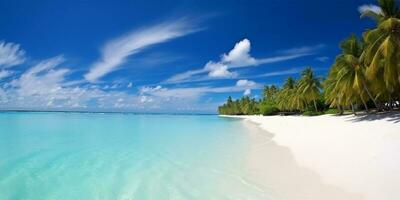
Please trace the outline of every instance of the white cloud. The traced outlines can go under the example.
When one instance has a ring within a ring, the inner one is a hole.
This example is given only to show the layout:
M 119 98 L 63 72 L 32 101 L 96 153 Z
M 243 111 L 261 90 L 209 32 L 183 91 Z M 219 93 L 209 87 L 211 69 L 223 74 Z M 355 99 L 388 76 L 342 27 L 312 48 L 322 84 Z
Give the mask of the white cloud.
M 228 71 L 228 65 L 224 64 L 220 62 L 216 63 L 211 61 L 207 63 L 204 68 L 207 71 L 209 71 L 208 76 L 211 77 L 235 77 L 236 75 L 235 73 Z
M 162 23 L 151 27 L 147 27 L 133 32 L 108 42 L 101 50 L 102 55 L 101 59 L 94 63 L 91 67 L 90 71 L 85 75 L 85 79 L 91 82 L 94 82 L 105 75 L 115 70 L 119 66 L 125 62 L 128 56 L 135 54 L 150 46 L 168 41 L 175 38 L 180 37 L 197 31 L 201 29 L 193 27 L 189 21 L 183 19 L 174 21 Z
M 159 86 L 153 87 L 144 87 L 140 88 L 139 93 L 140 91 L 140 94 L 150 93 L 160 91 L 165 89 L 161 87 L 163 86 L 157 85 Z
M 0 80 L 7 77 L 12 75 L 14 73 L 12 71 L 6 70 L 0 70 Z
M 12 85 L 19 88 L 19 93 L 23 96 L 42 95 L 58 91 L 60 88 L 59 82 L 60 83 L 64 81 L 64 77 L 69 70 L 67 69 L 53 69 L 64 61 L 64 59 L 61 55 L 41 62 L 28 70 L 24 73 L 23 73 L 19 79 L 13 80 Z
M 199 81 L 213 79 L 234 78 L 238 76 L 238 73 L 230 71 L 230 70 L 235 68 L 257 66 L 257 65 L 273 63 L 289 60 L 305 56 L 311 55 L 317 53 L 315 52 L 325 46 L 321 44 L 314 46 L 306 46 L 298 48 L 293 48 L 278 52 L 283 55 L 265 58 L 256 59 L 250 55 L 251 45 L 250 41 L 248 39 L 244 39 L 236 44 L 230 52 L 222 55 L 220 61 L 216 62 L 210 61 L 201 69 L 190 70 L 182 73 L 177 74 L 164 81 L 166 83 L 177 83 Z M 207 73 L 206 77 L 201 75 Z
M 265 77 L 280 76 L 284 75 L 297 74 L 301 72 L 301 71 L 305 69 L 303 68 L 291 68 L 291 69 L 279 71 L 270 72 L 262 74 L 255 76 L 256 77 Z
M 377 14 L 382 14 L 382 9 L 378 6 L 371 4 L 364 4 L 366 5 L 362 5 L 358 7 L 358 11 L 362 14 L 368 11 L 370 11 Z
M 248 96 L 251 95 L 251 89 L 246 89 L 243 94 L 244 96 Z
M 245 79 L 241 79 L 236 82 L 236 86 L 240 88 L 245 88 L 243 95 L 246 96 L 252 95 L 251 94 L 251 88 L 255 88 L 257 85 L 257 83 L 256 82 Z
M 165 81 L 163 82 L 168 83 L 177 83 L 188 82 L 192 81 L 192 77 L 196 75 L 198 75 L 206 72 L 208 71 L 203 68 L 203 69 L 190 70 L 185 72 L 176 74 L 169 78 Z M 202 80 L 204 80 L 203 78 Z
M 252 87 L 256 85 L 257 84 L 253 81 L 251 81 L 246 79 L 242 79 L 237 81 L 236 86 L 241 87 Z
M 249 40 L 247 39 L 243 39 L 243 40 L 235 44 L 234 48 L 227 54 L 223 54 L 222 59 L 221 58 L 222 63 L 228 63 L 233 66 L 247 66 L 256 65 L 259 63 L 258 62 L 255 58 L 251 57 L 250 53 L 251 45 Z
M 40 62 L 23 73 L 17 78 L 8 83 L 3 84 L 3 89 L 0 92 L 0 107 L 10 109 L 85 109 L 90 105 L 89 101 L 93 101 L 97 102 L 96 108 L 111 108 L 136 107 L 140 104 L 137 96 L 115 91 L 106 92 L 90 85 L 87 86 L 72 84 L 64 79 L 69 74 L 69 69 L 59 67 L 64 61 L 63 56 L 57 56 Z M 10 86 L 4 87 L 6 85 Z
M 19 44 L 9 43 L 3 42 L 5 41 L 0 41 L 0 67 L 5 68 L 6 68 L 21 64 L 22 63 L 25 61 L 25 51 L 22 49 L 21 49 Z
M 307 55 L 312 55 L 316 53 L 316 51 L 320 50 L 326 46 L 323 44 L 317 44 L 319 45 L 309 46 L 305 46 L 293 48 L 288 49 L 281 51 L 279 51 L 280 53 L 288 55 L 298 55 L 302 56 Z

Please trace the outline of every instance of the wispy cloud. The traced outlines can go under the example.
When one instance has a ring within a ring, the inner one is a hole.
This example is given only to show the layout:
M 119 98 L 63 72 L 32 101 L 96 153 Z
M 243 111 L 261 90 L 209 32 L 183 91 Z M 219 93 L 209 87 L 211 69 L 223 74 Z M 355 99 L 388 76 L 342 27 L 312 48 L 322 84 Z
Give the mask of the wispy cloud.
M 21 48 L 19 44 L 12 43 L 8 43 L 4 41 L 0 41 L 0 80 L 7 77 L 11 76 L 15 72 L 7 68 L 21 64 L 25 61 L 26 57 L 25 56 L 25 51 Z
M 146 48 L 156 44 L 162 43 L 201 30 L 200 28 L 196 27 L 194 22 L 186 19 L 178 19 L 178 20 L 166 22 L 149 27 L 147 27 L 134 31 L 123 36 L 112 40 L 106 43 L 106 44 L 101 50 L 101 59 L 94 63 L 91 67 L 90 71 L 84 76 L 87 81 L 94 82 L 100 78 L 111 72 L 126 61 L 126 58 L 141 51 Z
M 309 46 L 305 46 L 292 48 L 284 50 L 279 51 L 280 53 L 288 55 L 311 55 L 316 53 L 316 51 L 320 50 L 325 47 L 325 44 L 316 44 L 318 45 Z
M 64 59 L 61 55 L 56 57 L 42 61 L 22 74 L 19 79 L 14 79 L 11 83 L 12 86 L 19 88 L 18 92 L 21 96 L 25 96 L 44 95 L 50 93 L 55 92 L 61 88 L 59 84 L 64 81 L 64 76 L 70 71 L 67 69 L 53 69 L 57 66 L 64 62 Z
M 6 68 L 21 64 L 22 63 L 25 61 L 25 51 L 22 49 L 21 49 L 19 44 L 9 43 L 3 42 L 5 41 L 0 41 L 0 67 L 2 68 Z
M 140 90 L 140 94 L 149 98 L 153 98 L 155 97 L 167 99 L 175 98 L 176 99 L 196 99 L 206 94 L 213 93 L 219 93 L 238 92 L 242 92 L 253 89 L 258 89 L 263 86 L 251 80 L 244 79 L 236 82 L 236 84 L 232 86 L 216 87 L 175 87 L 169 88 L 163 87 L 159 85 L 155 87 L 142 87 Z
M 321 62 L 326 62 L 330 60 L 330 58 L 326 56 L 320 56 L 322 57 L 318 57 L 315 59 Z
M 238 77 L 238 73 L 230 70 L 237 68 L 257 66 L 259 65 L 280 62 L 297 58 L 315 54 L 319 50 L 325 46 L 321 44 L 314 46 L 309 46 L 284 50 L 279 52 L 281 55 L 265 58 L 255 58 L 250 55 L 251 45 L 250 41 L 247 39 L 245 39 L 235 44 L 234 48 L 228 53 L 222 55 L 220 61 L 216 62 L 212 61 L 207 62 L 203 68 L 199 69 L 191 70 L 181 73 L 175 75 L 163 82 L 168 83 L 177 83 L 199 81 L 205 80 L 216 79 L 233 78 Z M 202 74 L 206 74 L 206 76 L 201 76 Z
M 258 75 L 255 77 L 266 77 L 281 76 L 286 75 L 297 74 L 301 72 L 301 71 L 305 69 L 303 68 L 290 68 L 292 69 L 278 71 L 270 72 Z
M 377 14 L 381 14 L 382 13 L 382 9 L 379 6 L 371 4 L 366 4 L 362 5 L 358 7 L 358 11 L 362 14 L 369 11 Z

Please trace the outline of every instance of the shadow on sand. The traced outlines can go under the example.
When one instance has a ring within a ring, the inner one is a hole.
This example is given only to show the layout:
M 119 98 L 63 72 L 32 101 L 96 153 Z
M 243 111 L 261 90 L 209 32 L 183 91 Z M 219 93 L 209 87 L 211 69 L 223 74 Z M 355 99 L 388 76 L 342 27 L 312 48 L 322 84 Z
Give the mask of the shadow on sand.
M 356 116 L 352 116 L 352 118 L 348 120 L 354 122 L 368 121 L 372 121 L 386 119 L 387 121 L 395 123 L 399 123 L 400 121 L 400 112 L 387 112 L 383 113 L 369 114 L 364 114 L 360 115 L 360 114 Z

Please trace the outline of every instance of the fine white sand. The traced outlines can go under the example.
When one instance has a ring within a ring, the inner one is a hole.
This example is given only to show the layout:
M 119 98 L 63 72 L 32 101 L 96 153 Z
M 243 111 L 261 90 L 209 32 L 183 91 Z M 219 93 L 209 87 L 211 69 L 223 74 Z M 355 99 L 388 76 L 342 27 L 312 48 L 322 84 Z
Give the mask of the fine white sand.
M 264 186 L 271 187 L 283 199 L 338 199 L 395 200 L 400 199 L 400 114 L 385 114 L 387 115 L 345 116 L 338 116 L 326 115 L 313 117 L 293 116 L 235 116 L 260 125 L 260 127 L 273 135 L 272 141 L 268 138 L 259 137 L 254 144 L 258 146 L 251 154 L 252 170 L 259 178 L 265 182 Z M 261 149 L 259 145 L 268 140 L 277 144 L 275 146 L 288 148 L 296 163 L 305 169 L 293 168 L 294 165 L 285 163 L 285 160 L 292 160 L 276 154 L 282 150 L 274 151 L 271 146 L 265 145 Z M 258 163 L 254 160 L 265 160 Z M 322 183 L 330 186 L 321 186 Z

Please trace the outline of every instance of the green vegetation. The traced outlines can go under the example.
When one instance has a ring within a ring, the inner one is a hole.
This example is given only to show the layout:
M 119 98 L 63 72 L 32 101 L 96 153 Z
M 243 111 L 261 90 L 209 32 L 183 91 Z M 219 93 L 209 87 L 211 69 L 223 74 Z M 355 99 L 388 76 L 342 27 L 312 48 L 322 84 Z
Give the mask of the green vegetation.
M 306 111 L 302 113 L 302 115 L 307 116 L 316 116 L 324 114 L 324 112 L 318 111 Z
M 337 109 L 331 109 L 333 108 L 329 109 L 325 111 L 324 110 L 324 114 L 340 114 L 340 111 Z
M 289 77 L 281 88 L 274 85 L 264 87 L 262 99 L 258 101 L 246 96 L 234 102 L 230 96 L 226 103 L 218 108 L 220 114 L 238 115 L 259 114 L 268 115 L 298 113 L 309 116 L 319 115 L 324 113 L 341 114 L 350 109 L 353 114 L 362 109 L 368 112 L 372 109 L 380 111 L 393 110 L 399 107 L 400 97 L 400 9 L 395 0 L 377 0 L 382 12 L 365 11 L 360 17 L 371 17 L 376 23 L 376 27 L 366 31 L 360 40 L 356 35 L 352 35 L 340 43 L 341 52 L 336 58 L 325 80 L 315 75 L 311 67 L 304 69 L 299 80 Z
M 218 112 L 221 114 L 232 115 L 250 115 L 254 114 L 259 113 L 259 102 L 257 102 L 255 98 L 250 99 L 250 97 L 246 96 L 247 97 L 242 97 L 241 99 L 234 101 L 233 101 L 231 97 L 229 97 L 226 103 L 218 108 Z

